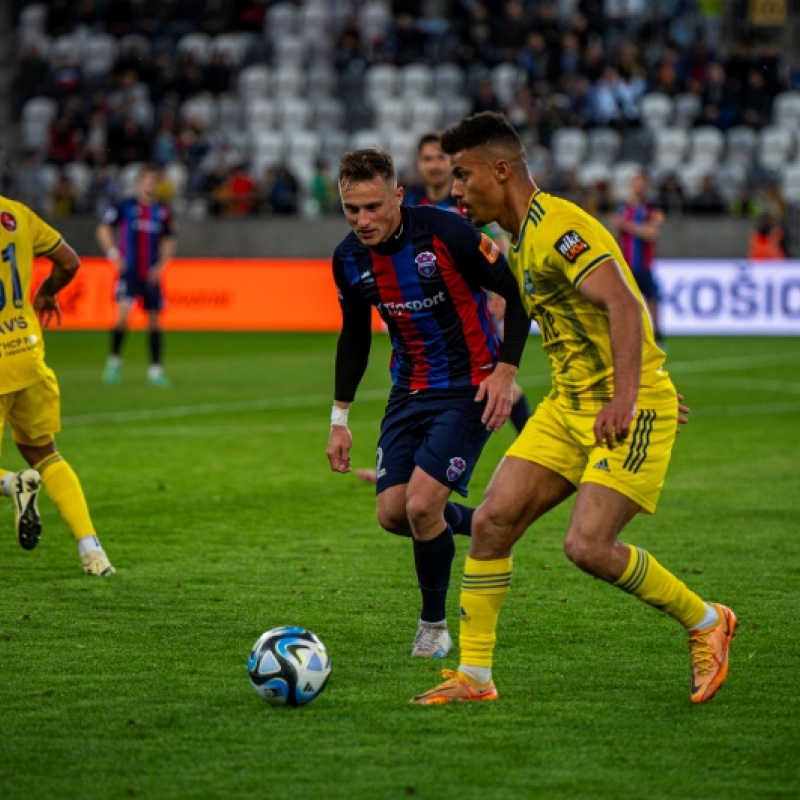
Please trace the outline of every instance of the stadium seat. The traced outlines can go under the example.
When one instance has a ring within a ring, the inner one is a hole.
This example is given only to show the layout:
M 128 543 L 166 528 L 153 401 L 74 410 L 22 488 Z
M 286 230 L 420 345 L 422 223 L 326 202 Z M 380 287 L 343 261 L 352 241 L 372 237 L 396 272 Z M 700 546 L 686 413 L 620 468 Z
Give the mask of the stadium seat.
M 236 69 L 240 68 L 244 61 L 249 47 L 251 43 L 251 35 L 243 32 L 231 32 L 220 34 L 214 37 L 211 43 L 211 52 L 212 56 L 218 53 L 224 53 L 227 58 L 227 62 L 232 68 Z
M 185 119 L 192 118 L 198 122 L 204 130 L 209 131 L 214 127 L 217 119 L 217 105 L 216 101 L 212 95 L 204 92 L 186 99 L 180 106 L 180 118 Z
M 500 63 L 493 68 L 491 75 L 494 90 L 501 104 L 506 105 L 510 104 L 516 96 L 518 88 L 525 85 L 525 80 L 524 73 L 516 65 L 508 63 Z
M 673 113 L 673 102 L 670 97 L 665 94 L 658 92 L 651 92 L 643 95 L 639 102 L 639 109 L 640 119 L 643 125 L 649 130 L 654 132 L 670 125 Z
M 691 198 L 697 195 L 699 191 L 701 181 L 705 176 L 714 172 L 707 164 L 701 163 L 692 162 L 679 165 L 676 170 L 678 178 L 686 198 Z
M 695 121 L 699 115 L 701 110 L 701 102 L 700 98 L 697 94 L 689 92 L 685 92 L 677 95 L 674 99 L 674 107 L 675 125 L 688 130 L 693 127 Z
M 627 201 L 629 194 L 630 184 L 635 174 L 642 172 L 642 165 L 637 162 L 627 161 L 621 161 L 611 166 L 611 194 L 615 202 L 622 203 Z
M 269 130 L 251 130 L 251 154 L 253 161 L 263 164 L 280 164 L 284 156 L 284 136 L 281 132 Z
M 290 159 L 303 159 L 313 164 L 319 155 L 321 150 L 321 137 L 317 131 L 296 129 L 292 131 L 291 134 L 286 136 L 286 150 L 287 154 Z
M 342 101 L 333 97 L 322 96 L 313 101 L 313 121 L 316 128 L 321 131 L 340 128 L 344 120 L 344 105 Z
M 165 165 L 164 170 L 165 179 L 170 183 L 174 190 L 176 200 L 184 198 L 186 194 L 188 182 L 188 171 L 186 166 L 178 160 Z
M 726 141 L 726 161 L 735 162 L 746 168 L 750 166 L 753 160 L 758 141 L 758 135 L 755 129 L 746 125 L 740 125 L 729 128 L 725 135 Z
M 718 128 L 711 126 L 701 126 L 690 131 L 690 157 L 692 162 L 705 166 L 708 170 L 712 170 L 720 160 L 723 152 L 725 143 L 723 134 Z
M 83 162 L 74 161 L 64 165 L 63 170 L 73 189 L 77 199 L 83 202 L 87 199 L 93 176 L 93 169 Z
M 773 102 L 772 111 L 772 120 L 773 124 L 779 127 L 786 127 L 796 130 L 800 127 L 800 91 L 785 91 L 776 95 Z
M 441 126 L 442 118 L 442 103 L 437 97 L 415 97 L 408 100 L 406 106 L 411 128 L 417 134 L 438 130 Z
M 372 100 L 372 106 L 374 114 L 374 126 L 381 131 L 388 131 L 407 126 L 407 107 L 405 102 L 402 98 L 396 97 L 377 97 Z
M 386 138 L 385 134 L 378 130 L 373 128 L 359 129 L 351 134 L 348 149 L 350 150 L 367 149 L 377 147 L 384 147 Z
M 260 97 L 255 97 L 245 102 L 244 110 L 246 123 L 247 128 L 251 131 L 272 129 L 276 126 L 277 118 L 277 114 L 276 101 L 268 98 Z
M 288 34 L 273 42 L 273 65 L 279 68 L 284 65 L 291 65 L 297 68 L 301 68 L 305 61 L 307 49 L 306 41 L 301 36 Z
M 278 113 L 278 127 L 286 132 L 300 131 L 306 128 L 310 125 L 312 111 L 310 102 L 306 98 L 295 96 L 283 98 L 277 105 Z
M 652 165 L 655 170 L 661 172 L 674 170 L 683 163 L 688 144 L 688 133 L 681 128 L 669 127 L 654 130 L 654 153 Z
M 238 82 L 238 92 L 241 98 L 246 102 L 255 97 L 267 97 L 271 91 L 271 71 L 268 66 L 260 64 L 254 64 L 243 68 L 239 73 Z
M 465 81 L 464 71 L 458 65 L 451 63 L 442 63 L 433 67 L 433 81 L 432 88 L 435 95 L 443 99 L 461 95 L 464 89 Z
M 553 162 L 556 169 L 561 171 L 575 169 L 584 159 L 587 153 L 588 141 L 587 133 L 578 128 L 564 127 L 555 131 L 551 138 L 551 147 Z
M 795 162 L 786 166 L 781 173 L 781 190 L 786 200 L 791 203 L 800 203 L 800 162 Z
M 141 162 L 134 162 L 126 165 L 121 168 L 117 177 L 117 195 L 120 197 L 127 197 L 136 194 L 136 184 L 139 172 L 142 165 Z
M 590 161 L 609 165 L 615 162 L 619 155 L 622 139 L 620 133 L 612 128 L 593 128 L 588 133 L 588 157 Z
M 588 161 L 578 165 L 577 169 L 578 175 L 578 181 L 582 188 L 587 188 L 602 182 L 606 183 L 610 182 L 611 176 L 611 170 L 608 163 L 593 161 Z
M 86 41 L 81 65 L 84 73 L 87 77 L 103 76 L 111 70 L 117 55 L 117 39 L 107 34 L 91 34 Z
M 337 76 L 332 67 L 325 63 L 321 62 L 314 62 L 308 69 L 305 74 L 306 94 L 309 98 L 313 99 L 325 97 L 331 97 L 335 94 L 337 83 Z
M 403 66 L 400 70 L 400 90 L 402 95 L 407 98 L 414 98 L 430 94 L 433 82 L 433 71 L 428 65 L 420 63 L 413 63 Z
M 296 97 L 302 94 L 304 86 L 304 73 L 303 69 L 295 64 L 289 63 L 283 63 L 276 68 L 273 74 L 273 90 L 276 98 Z
M 58 109 L 57 102 L 53 99 L 49 97 L 40 96 L 31 98 L 24 104 L 21 114 L 21 120 L 23 124 L 41 124 L 49 128 L 55 118 Z
M 778 171 L 789 161 L 794 149 L 795 131 L 784 127 L 772 126 L 767 126 L 758 133 L 757 160 L 759 166 L 767 170 Z
M 234 131 L 241 129 L 242 115 L 242 103 L 239 97 L 233 94 L 222 94 L 217 99 L 217 123 L 220 128 L 225 131 Z
M 49 50 L 49 59 L 52 64 L 66 64 L 74 66 L 79 64 L 81 60 L 81 52 L 80 41 L 77 36 L 66 34 L 57 37 L 53 40 Z
M 741 197 L 742 193 L 745 188 L 747 181 L 747 170 L 742 164 L 735 161 L 726 161 L 721 164 L 715 169 L 714 173 L 716 180 L 717 186 L 724 199 L 729 203 Z
M 196 63 L 203 66 L 209 63 L 211 54 L 211 40 L 209 36 L 203 33 L 198 32 L 194 32 L 183 35 L 178 41 L 176 49 L 180 57 L 188 52 L 192 54 Z
M 384 63 L 379 64 L 375 64 L 367 68 L 364 75 L 364 91 L 365 99 L 369 102 L 376 98 L 380 98 L 391 97 L 395 95 L 398 81 L 398 72 L 397 67 L 392 64 Z
M 456 124 L 463 118 L 469 115 L 472 105 L 471 100 L 463 95 L 455 95 L 442 99 L 442 119 L 441 128 L 447 128 Z
M 417 136 L 414 132 L 398 128 L 388 132 L 386 136 L 386 147 L 392 156 L 398 176 L 408 175 L 413 171 L 416 159 Z
M 326 129 L 321 129 L 321 140 L 320 157 L 324 159 L 333 174 L 337 174 L 339 162 L 343 154 L 348 150 L 350 136 L 344 130 Z
M 43 3 L 32 3 L 24 6 L 20 11 L 18 21 L 21 34 L 44 34 L 47 17 L 47 4 Z
M 265 35 L 268 40 L 274 43 L 286 36 L 290 36 L 296 33 L 297 25 L 297 14 L 294 4 L 287 2 L 282 2 L 270 6 L 265 16 Z

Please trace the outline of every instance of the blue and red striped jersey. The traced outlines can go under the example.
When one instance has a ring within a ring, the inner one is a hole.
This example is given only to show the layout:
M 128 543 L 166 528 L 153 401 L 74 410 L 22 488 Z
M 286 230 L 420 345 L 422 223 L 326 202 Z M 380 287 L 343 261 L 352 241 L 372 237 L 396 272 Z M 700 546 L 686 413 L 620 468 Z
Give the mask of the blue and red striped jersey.
M 655 244 L 651 241 L 647 241 L 628 232 L 624 231 L 619 234 L 620 246 L 624 257 L 628 265 L 634 273 L 639 272 L 650 272 L 655 255 Z M 655 208 L 648 204 L 637 204 L 628 203 L 620 206 L 617 210 L 618 214 L 628 221 L 638 224 L 643 224 L 649 221 Z
M 505 259 L 497 246 L 461 216 L 433 207 L 403 206 L 401 228 L 389 240 L 373 248 L 367 247 L 351 232 L 336 247 L 333 257 L 333 270 L 345 322 L 349 314 L 361 316 L 374 305 L 387 326 L 393 347 L 390 369 L 393 382 L 397 387 L 412 391 L 431 388 L 464 388 L 480 384 L 497 364 L 501 347 L 488 309 L 486 289 L 493 290 L 509 271 Z
M 145 279 L 149 271 L 159 258 L 159 246 L 163 238 L 175 235 L 175 224 L 171 209 L 162 203 L 144 204 L 133 198 L 128 198 L 116 205 L 109 207 L 103 215 L 102 222 L 115 228 L 117 233 L 118 247 L 126 267 L 126 277 Z

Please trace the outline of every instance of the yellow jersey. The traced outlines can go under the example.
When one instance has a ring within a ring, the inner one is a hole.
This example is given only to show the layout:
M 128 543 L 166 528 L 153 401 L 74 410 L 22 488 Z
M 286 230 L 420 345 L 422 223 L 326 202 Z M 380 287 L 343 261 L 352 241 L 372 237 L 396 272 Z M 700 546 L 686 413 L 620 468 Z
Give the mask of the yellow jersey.
M 574 204 L 538 190 L 532 196 L 516 242 L 510 246 L 507 259 L 518 282 L 527 309 L 540 328 L 543 346 L 551 365 L 553 386 L 550 397 L 566 407 L 575 410 L 599 410 L 614 398 L 614 371 L 607 312 L 591 303 L 579 290 L 580 282 L 603 262 L 612 259 L 618 263 L 625 281 L 640 302 L 644 333 L 640 395 L 653 388 L 658 394 L 674 392 L 668 375 L 662 368 L 666 354 L 656 345 L 648 312 L 631 272 L 614 238 L 602 224 Z
M 6 394 L 32 385 L 43 379 L 48 372 L 44 362 L 44 347 L 41 329 L 31 302 L 31 283 L 34 257 L 46 255 L 56 250 L 62 242 L 62 236 L 24 205 L 0 195 L 0 394 Z

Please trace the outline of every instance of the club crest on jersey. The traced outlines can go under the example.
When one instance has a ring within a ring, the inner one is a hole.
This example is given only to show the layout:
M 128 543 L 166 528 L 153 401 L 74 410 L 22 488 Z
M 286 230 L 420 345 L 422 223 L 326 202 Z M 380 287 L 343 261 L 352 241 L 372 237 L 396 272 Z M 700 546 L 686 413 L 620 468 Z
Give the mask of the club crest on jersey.
M 569 230 L 555 242 L 555 250 L 570 263 L 574 263 L 584 252 L 590 250 L 590 246 L 583 240 L 577 232 L 573 230 Z
M 451 457 L 446 473 L 448 481 L 455 481 L 462 476 L 466 469 L 466 461 L 460 457 Z
M 436 255 L 429 251 L 423 251 L 416 256 L 415 260 L 419 274 L 423 277 L 430 277 L 435 273 L 437 268 L 436 261 Z
M 0 223 L 7 231 L 12 232 L 16 231 L 17 227 L 17 222 L 15 217 L 11 213 L 3 210 L 0 214 Z
M 535 285 L 530 275 L 530 271 L 527 269 L 525 269 L 523 279 L 524 277 L 523 286 L 524 290 L 526 294 L 531 295 L 535 294 Z

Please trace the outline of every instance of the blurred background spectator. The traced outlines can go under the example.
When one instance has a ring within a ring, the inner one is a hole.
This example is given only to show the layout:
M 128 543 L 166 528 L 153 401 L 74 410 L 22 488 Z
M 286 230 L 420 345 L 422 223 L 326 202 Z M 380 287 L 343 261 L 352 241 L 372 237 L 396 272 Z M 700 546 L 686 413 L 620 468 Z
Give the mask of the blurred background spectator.
M 650 4 L 612 0 L 251 0 L 188 0 L 80 2 L 16 0 L 8 10 L 14 52 L 6 64 L 8 181 L 24 202 L 54 212 L 93 213 L 127 190 L 136 163 L 153 158 L 164 165 L 177 213 L 249 216 L 339 213 L 334 175 L 344 150 L 377 144 L 393 153 L 402 181 L 414 181 L 414 143 L 420 132 L 450 126 L 464 115 L 487 109 L 506 112 L 528 147 L 531 169 L 544 185 L 602 214 L 621 201 L 633 167 L 647 171 L 665 213 L 736 213 L 752 217 L 768 214 L 783 226 L 789 207 L 800 202 L 800 35 L 796 8 L 788 3 L 784 18 L 759 19 L 749 4 L 671 0 Z

